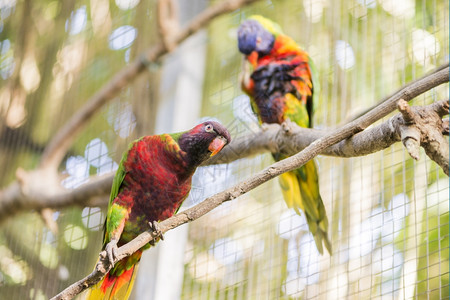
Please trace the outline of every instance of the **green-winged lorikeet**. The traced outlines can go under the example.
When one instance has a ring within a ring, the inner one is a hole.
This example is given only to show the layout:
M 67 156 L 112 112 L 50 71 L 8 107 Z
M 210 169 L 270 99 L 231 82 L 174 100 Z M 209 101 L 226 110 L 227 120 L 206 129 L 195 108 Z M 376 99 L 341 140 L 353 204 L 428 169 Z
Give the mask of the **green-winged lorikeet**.
M 245 72 L 242 81 L 242 88 L 250 96 L 252 109 L 257 115 L 260 123 L 276 123 L 281 124 L 288 120 L 302 127 L 312 127 L 313 104 L 314 88 L 317 84 L 313 79 L 312 63 L 307 53 L 300 48 L 293 39 L 284 34 L 279 25 L 261 16 L 251 16 L 241 24 L 238 30 L 238 48 L 245 56 L 247 62 L 245 66 L 250 65 L 250 72 Z M 318 251 L 323 254 L 323 243 L 331 255 L 331 245 L 328 235 L 328 221 L 324 205 L 319 192 L 318 177 L 315 161 L 310 161 L 302 167 L 293 171 L 282 174 L 279 179 L 285 201 L 288 207 L 292 208 L 300 215 L 300 210 L 304 212 L 311 233 L 313 234 Z M 277 161 L 286 158 L 286 156 L 275 152 L 273 156 Z
M 179 208 L 191 189 L 191 179 L 197 167 L 211 156 L 215 155 L 227 144 L 231 141 L 230 135 L 225 127 L 215 121 L 209 121 L 198 125 L 186 132 L 148 136 L 143 137 L 131 143 L 128 150 L 123 156 L 113 181 L 104 232 L 103 247 L 111 260 L 116 254 L 118 247 L 130 241 L 149 228 L 149 224 L 167 219 L 173 215 Z M 148 244 L 132 255 L 117 262 L 106 276 L 96 285 L 90 289 L 87 299 L 125 299 L 129 297 L 137 270 L 137 266 L 143 251 L 151 246 Z

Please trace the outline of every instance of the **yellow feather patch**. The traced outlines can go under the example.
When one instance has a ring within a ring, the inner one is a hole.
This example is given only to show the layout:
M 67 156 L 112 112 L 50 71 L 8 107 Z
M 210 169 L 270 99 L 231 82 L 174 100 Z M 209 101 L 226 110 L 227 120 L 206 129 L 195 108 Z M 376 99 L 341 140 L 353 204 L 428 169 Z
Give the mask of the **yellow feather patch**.
M 167 134 L 162 134 L 161 137 L 161 141 L 164 143 L 167 150 L 175 154 L 176 154 L 177 158 L 181 158 L 181 149 L 179 145 L 174 139 L 171 135 Z
M 293 94 L 289 93 L 284 96 L 285 98 L 286 109 L 285 110 L 284 115 L 288 118 L 293 122 L 300 126 L 305 128 L 309 127 L 309 116 L 306 107 L 301 103 L 299 99 L 296 98 Z
M 279 176 L 279 183 L 281 187 L 284 200 L 289 208 L 293 208 L 299 215 L 299 209 L 304 211 L 299 185 L 296 174 L 292 172 L 288 172 Z
M 271 33 L 276 36 L 276 35 L 283 34 L 281 27 L 276 23 L 260 15 L 253 15 L 248 18 L 255 20 L 261 24 L 265 29 Z

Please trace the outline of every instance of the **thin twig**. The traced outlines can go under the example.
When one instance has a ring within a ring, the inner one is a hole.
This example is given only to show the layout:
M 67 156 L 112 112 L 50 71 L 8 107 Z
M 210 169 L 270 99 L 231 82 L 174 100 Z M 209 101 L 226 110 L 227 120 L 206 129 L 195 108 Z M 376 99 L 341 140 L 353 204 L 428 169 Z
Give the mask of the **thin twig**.
M 411 86 L 407 89 L 400 90 L 377 107 L 363 116 L 336 130 L 317 140 L 308 146 L 302 151 L 286 159 L 277 162 L 239 183 L 233 187 L 208 198 L 199 204 L 170 218 L 165 220 L 160 223 L 160 229 L 162 233 L 186 223 L 197 219 L 223 203 L 234 199 L 246 193 L 271 179 L 285 172 L 296 169 L 303 165 L 329 146 L 333 145 L 361 131 L 371 124 L 382 118 L 392 112 L 396 107 L 398 100 L 403 99 L 408 101 L 429 89 L 430 83 L 430 78 L 424 78 L 422 81 L 418 80 L 417 85 Z M 93 272 L 85 278 L 73 284 L 51 299 L 70 299 L 92 285 L 99 281 L 106 273 L 108 269 L 104 264 L 104 261 L 100 260 Z M 119 248 L 115 261 L 116 262 L 130 255 L 154 239 L 152 233 L 149 229 L 130 242 Z M 436 73 L 437 77 L 432 79 L 433 83 L 437 85 L 448 81 L 448 68 L 447 68 Z

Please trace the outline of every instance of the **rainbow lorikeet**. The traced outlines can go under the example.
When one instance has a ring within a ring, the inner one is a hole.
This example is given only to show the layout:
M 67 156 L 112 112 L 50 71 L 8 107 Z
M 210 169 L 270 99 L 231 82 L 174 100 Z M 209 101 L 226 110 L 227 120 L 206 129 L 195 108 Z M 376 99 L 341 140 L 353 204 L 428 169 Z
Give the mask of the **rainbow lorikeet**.
M 257 115 L 260 123 L 276 123 L 281 124 L 286 121 L 291 121 L 302 127 L 312 127 L 313 103 L 313 97 L 314 93 L 312 64 L 308 54 L 297 45 L 294 40 L 283 33 L 279 25 L 261 16 L 251 16 L 240 25 L 238 32 L 238 49 L 244 54 L 247 61 L 246 67 L 250 66 L 252 72 L 245 72 L 242 81 L 242 88 L 250 96 L 252 108 Z M 318 251 L 323 254 L 323 243 L 331 255 L 331 244 L 328 237 L 328 221 L 324 205 L 319 192 L 318 177 L 316 166 L 313 160 L 298 169 L 282 174 L 279 179 L 285 201 L 288 207 L 292 208 L 300 215 L 300 210 L 304 212 L 310 230 L 314 237 Z M 276 153 L 272 155 L 276 161 L 286 158 L 284 154 Z
M 131 143 L 128 150 L 123 156 L 113 181 L 104 232 L 103 247 L 106 251 L 110 260 L 114 258 L 118 247 L 130 241 L 155 223 L 166 219 L 175 214 L 188 194 L 191 188 L 191 180 L 195 170 L 201 163 L 219 152 L 231 139 L 227 129 L 217 122 L 209 121 L 198 125 L 186 132 L 148 136 L 143 137 Z M 131 291 L 137 270 L 137 266 L 143 251 L 151 246 L 148 244 L 132 255 L 117 262 L 103 280 L 90 289 L 87 299 L 127 299 Z

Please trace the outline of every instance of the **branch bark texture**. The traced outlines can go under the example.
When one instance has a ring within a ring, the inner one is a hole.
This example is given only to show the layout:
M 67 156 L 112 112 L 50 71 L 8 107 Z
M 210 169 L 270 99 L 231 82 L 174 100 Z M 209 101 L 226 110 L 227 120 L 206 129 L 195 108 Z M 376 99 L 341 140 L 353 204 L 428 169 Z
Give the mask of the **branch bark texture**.
M 34 209 L 38 210 L 49 207 L 56 209 L 73 205 L 92 206 L 106 206 L 114 174 L 110 174 L 103 177 L 95 177 L 85 184 L 73 190 L 55 189 L 54 181 L 60 182 L 53 178 L 47 183 L 41 179 L 52 177 L 48 175 L 44 176 L 39 172 L 28 172 L 27 176 L 18 176 L 19 180 L 0 193 L 0 220 L 3 220 L 19 212 Z M 322 130 L 303 128 L 290 124 L 287 128 L 274 124 L 264 126 L 262 131 L 255 132 L 235 139 L 213 159 L 206 162 L 207 165 L 232 162 L 238 159 L 265 152 L 282 152 L 292 155 L 302 150 L 314 142 L 324 137 L 329 130 Z M 341 157 L 349 157 L 362 156 L 382 150 L 397 142 L 402 141 L 402 132 L 406 132 L 411 126 L 406 123 L 401 114 L 397 114 L 386 121 L 352 136 L 332 146 L 321 149 L 317 154 Z M 427 122 L 430 126 L 420 134 L 420 140 L 425 150 L 428 145 L 427 141 L 431 141 L 434 146 L 430 146 L 430 150 L 426 150 L 427 155 L 437 162 L 444 170 L 448 170 L 448 157 L 445 153 L 448 141 L 438 135 L 439 130 L 445 131 L 449 124 L 441 121 L 441 117 L 449 112 L 446 108 L 445 101 L 441 101 L 425 107 L 415 107 L 411 108 L 426 120 L 415 126 L 423 127 L 422 123 Z M 447 73 L 448 67 L 417 80 L 388 98 L 395 102 L 405 95 L 412 98 L 448 80 Z M 433 140 L 429 138 L 429 131 L 436 127 Z M 396 107 L 395 103 L 388 107 L 388 113 Z M 357 126 L 352 130 L 359 131 L 362 127 Z M 380 115 L 384 116 L 387 114 L 377 114 L 376 119 Z M 372 123 L 366 122 L 366 127 Z M 38 186 L 34 185 L 37 181 Z
M 368 113 L 344 126 L 329 133 L 310 144 L 302 151 L 286 159 L 275 163 L 236 185 L 205 200 L 201 203 L 166 220 L 160 223 L 160 228 L 162 233 L 186 223 L 197 219 L 223 203 L 234 199 L 285 172 L 298 168 L 327 148 L 365 129 L 371 124 L 384 117 L 395 109 L 399 100 L 402 99 L 408 101 L 424 92 L 430 88 L 429 86 L 434 84 L 438 85 L 448 81 L 448 74 L 449 70 L 448 67 L 435 73 L 436 77 L 426 77 L 418 80 L 416 85 L 410 86 L 395 93 L 385 101 Z M 104 259 L 100 259 L 94 271 L 86 277 L 70 286 L 52 299 L 70 299 L 92 285 L 99 281 L 108 271 L 110 267 L 109 263 Z M 133 253 L 142 247 L 153 239 L 153 234 L 150 230 L 141 234 L 135 239 L 119 248 L 117 257 L 115 259 L 116 262 Z M 106 257 L 105 253 L 101 253 L 100 257 Z

